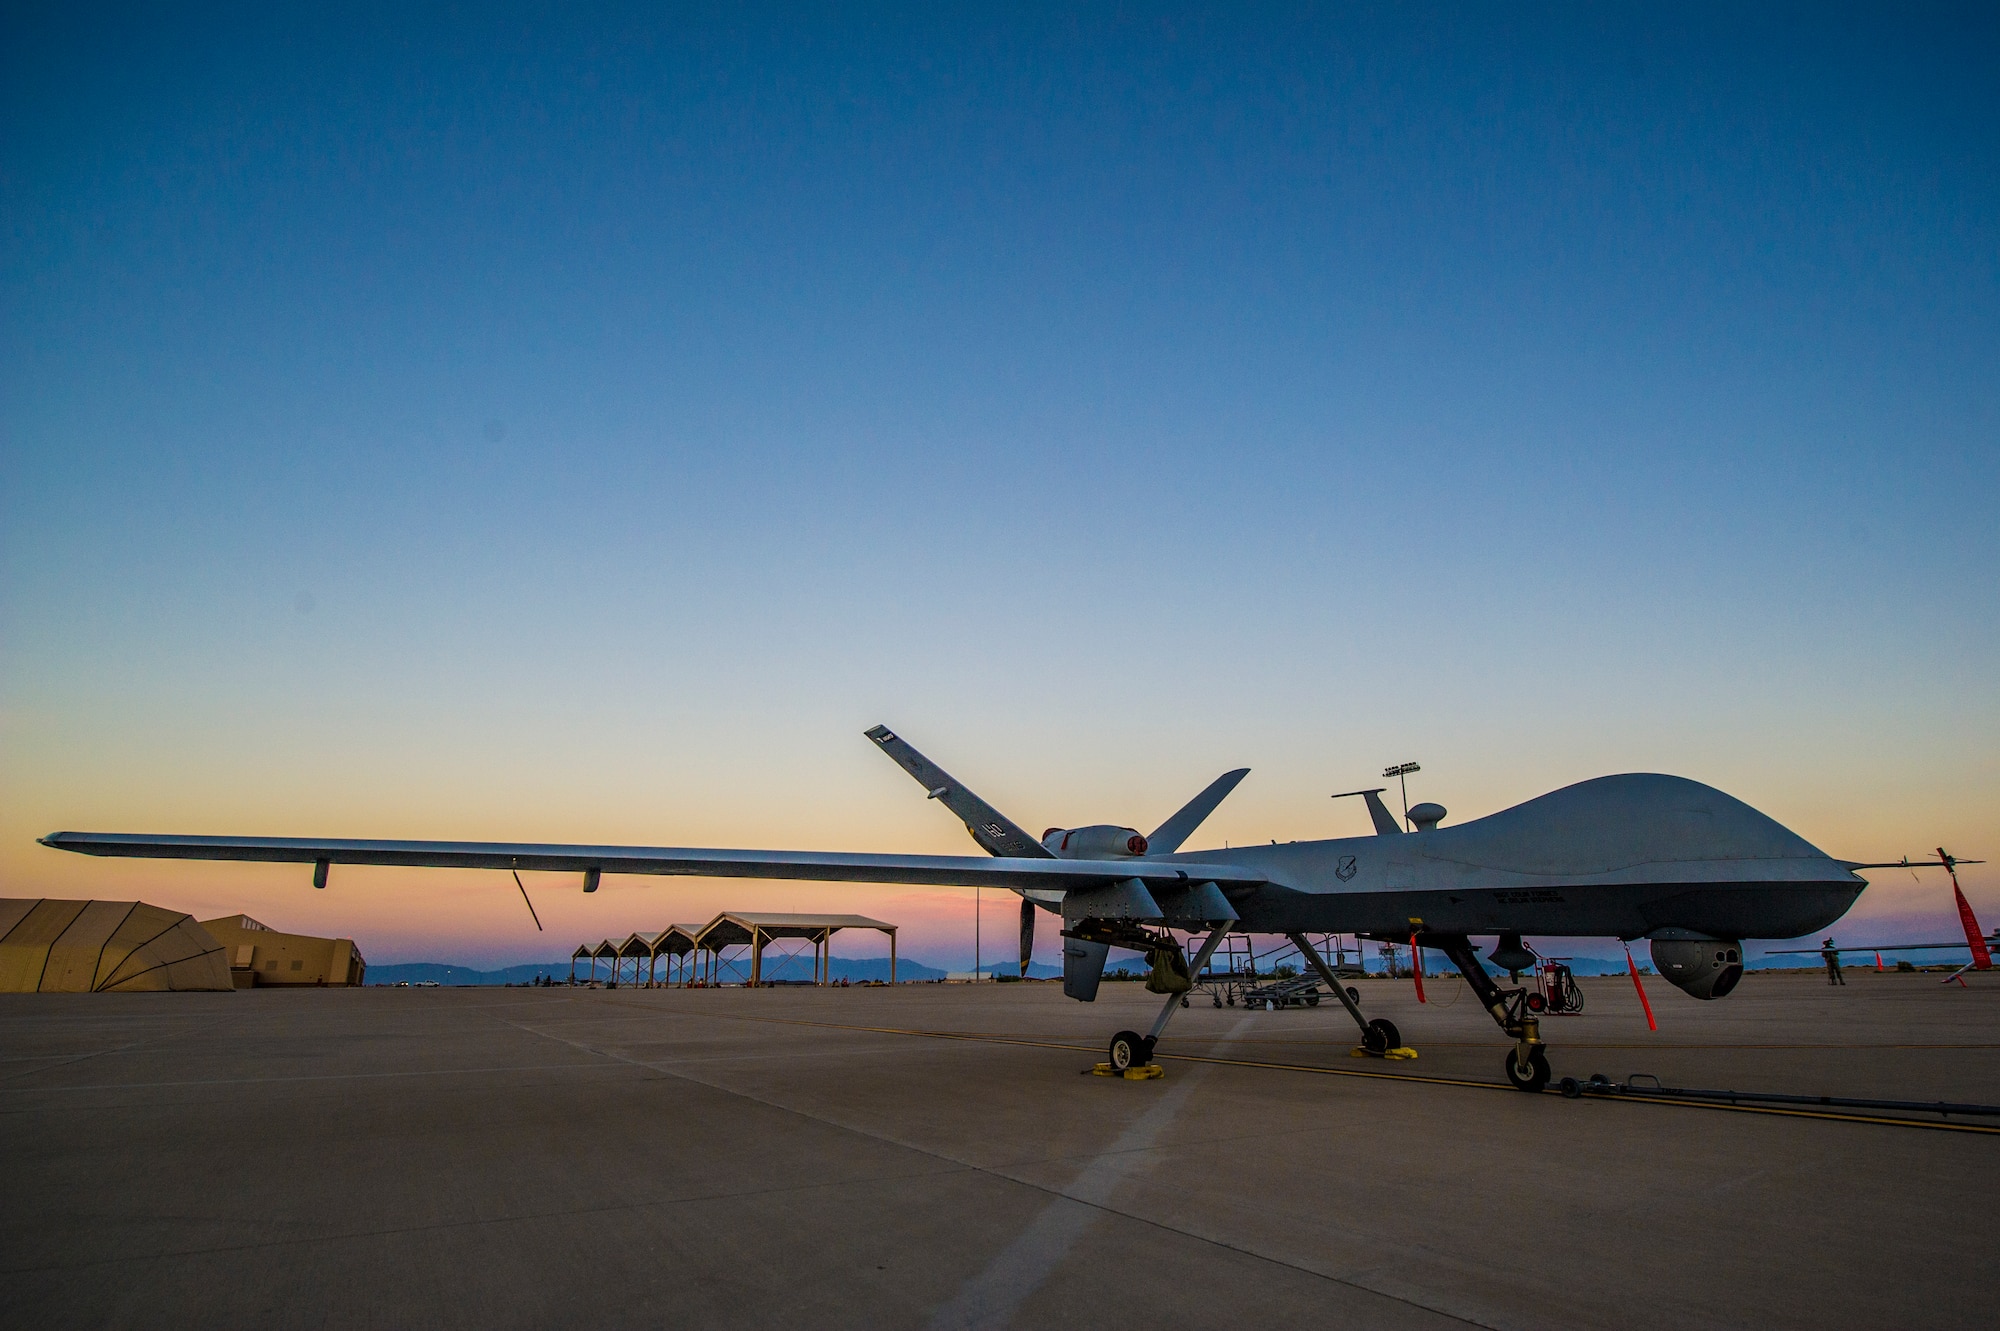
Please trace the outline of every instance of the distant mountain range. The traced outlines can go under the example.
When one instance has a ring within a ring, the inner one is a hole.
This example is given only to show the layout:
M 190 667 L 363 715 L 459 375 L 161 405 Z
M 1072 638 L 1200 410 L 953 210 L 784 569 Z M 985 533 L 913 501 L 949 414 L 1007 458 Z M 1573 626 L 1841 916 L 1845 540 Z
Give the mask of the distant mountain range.
M 366 973 L 367 984 L 435 983 L 441 986 L 493 986 L 529 984 L 545 976 L 563 983 L 571 974 L 569 961 L 518 965 L 490 971 L 441 963 L 411 963 L 370 965 Z M 857 982 L 889 979 L 887 958 L 852 959 L 835 957 L 831 962 L 833 979 Z M 899 959 L 896 978 L 905 981 L 937 980 L 964 975 L 970 971 L 946 970 L 908 959 Z M 1625 975 L 1624 958 L 1574 957 L 1568 963 L 1576 975 Z M 1818 969 L 1817 957 L 1752 957 L 1746 962 L 1750 969 Z M 775 969 L 775 978 L 781 981 L 803 981 L 811 975 L 809 964 L 795 964 Z M 1144 975 L 1145 963 L 1136 957 L 1128 961 L 1113 957 L 1106 975 L 1122 970 L 1131 976 Z M 1060 978 L 1060 967 L 1038 962 L 1030 965 L 1030 977 L 1040 979 Z M 1428 955 L 1427 971 L 1436 976 L 1447 969 L 1440 956 Z M 1646 953 L 1634 951 L 1642 974 L 1650 977 L 1654 973 Z M 989 966 L 986 972 L 1005 978 L 1014 974 L 1013 966 Z M 590 974 L 588 964 L 578 963 L 579 979 Z M 1371 958 L 1373 972 L 1380 977 L 1379 961 Z M 1859 964 L 1856 953 L 1847 959 L 1848 966 Z M 597 971 L 601 978 L 607 971 L 601 962 Z
M 529 984 L 544 977 L 565 983 L 571 973 L 570 963 L 566 960 L 560 962 L 518 965 L 490 971 L 440 963 L 370 964 L 365 975 L 367 984 L 434 983 L 443 986 L 493 986 Z M 835 957 L 831 962 L 832 979 L 856 982 L 889 979 L 889 961 L 885 958 L 852 959 Z M 907 959 L 899 959 L 896 970 L 899 981 L 944 979 L 948 971 Z M 766 975 L 782 981 L 810 979 L 810 961 L 776 968 L 768 955 Z M 1036 963 L 1029 972 L 1036 978 L 1059 977 L 1060 967 Z M 576 972 L 580 979 L 591 973 L 587 963 L 578 962 Z M 600 978 L 608 973 L 604 962 L 597 967 Z

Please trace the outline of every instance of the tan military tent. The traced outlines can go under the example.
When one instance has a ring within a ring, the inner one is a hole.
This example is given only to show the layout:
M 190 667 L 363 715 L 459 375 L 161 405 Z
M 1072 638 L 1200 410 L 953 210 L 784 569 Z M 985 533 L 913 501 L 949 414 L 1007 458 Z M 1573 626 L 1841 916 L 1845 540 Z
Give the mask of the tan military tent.
M 222 945 L 189 915 L 138 902 L 0 898 L 0 992 L 82 992 L 162 990 L 232 990 L 228 959 Z

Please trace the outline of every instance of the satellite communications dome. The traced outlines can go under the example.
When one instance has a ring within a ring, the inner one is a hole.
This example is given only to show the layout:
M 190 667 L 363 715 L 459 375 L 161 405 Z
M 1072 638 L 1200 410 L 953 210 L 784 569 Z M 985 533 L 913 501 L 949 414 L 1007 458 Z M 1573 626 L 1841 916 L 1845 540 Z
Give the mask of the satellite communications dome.
M 1407 814 L 1419 831 L 1427 831 L 1436 827 L 1448 814 L 1444 806 L 1431 802 L 1425 802 L 1412 807 Z

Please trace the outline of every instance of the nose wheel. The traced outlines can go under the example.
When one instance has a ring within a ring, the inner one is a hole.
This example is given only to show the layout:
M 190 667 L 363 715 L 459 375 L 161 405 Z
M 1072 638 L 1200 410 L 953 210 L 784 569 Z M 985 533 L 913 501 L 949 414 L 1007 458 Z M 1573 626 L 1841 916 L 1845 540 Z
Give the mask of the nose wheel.
M 1542 1047 L 1538 1045 L 1530 1048 L 1525 1065 L 1520 1061 L 1519 1050 L 1509 1050 L 1505 1058 L 1505 1070 L 1509 1083 L 1517 1089 L 1529 1092 L 1539 1092 L 1549 1083 L 1551 1074 L 1549 1063 Z

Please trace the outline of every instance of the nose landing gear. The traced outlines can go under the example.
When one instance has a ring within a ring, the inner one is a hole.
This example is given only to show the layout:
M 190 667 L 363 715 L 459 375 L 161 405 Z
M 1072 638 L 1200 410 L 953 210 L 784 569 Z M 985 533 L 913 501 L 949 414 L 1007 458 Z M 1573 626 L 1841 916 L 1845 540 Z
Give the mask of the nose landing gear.
M 1551 1074 L 1544 1043 L 1539 1035 L 1539 1018 L 1533 1010 L 1528 991 L 1522 988 L 1502 991 L 1484 968 L 1466 935 L 1420 935 L 1419 943 L 1443 951 L 1464 976 L 1477 997 L 1503 1031 L 1516 1040 L 1516 1046 L 1506 1055 L 1505 1070 L 1509 1084 L 1522 1091 L 1539 1092 L 1548 1084 Z

